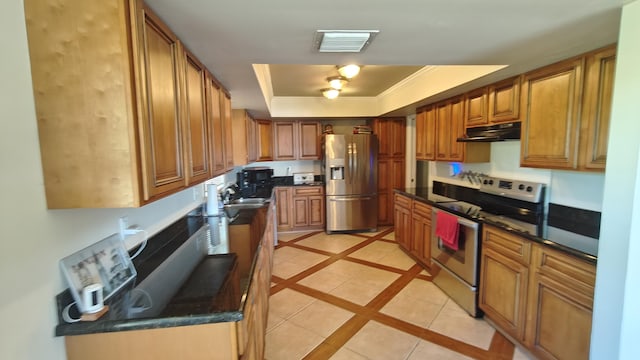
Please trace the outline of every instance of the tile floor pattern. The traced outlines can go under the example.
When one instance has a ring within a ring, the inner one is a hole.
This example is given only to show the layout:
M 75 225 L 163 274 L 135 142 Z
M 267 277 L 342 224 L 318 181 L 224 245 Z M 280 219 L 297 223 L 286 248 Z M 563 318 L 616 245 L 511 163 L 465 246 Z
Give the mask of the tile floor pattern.
M 343 234 L 328 235 L 323 232 L 277 234 L 280 242 L 275 251 L 265 350 L 267 360 L 324 359 L 383 360 L 398 359 L 528 359 L 530 358 L 482 319 L 472 318 L 436 286 L 430 282 L 431 276 L 400 249 L 394 240 L 393 228 L 384 228 L 375 233 Z

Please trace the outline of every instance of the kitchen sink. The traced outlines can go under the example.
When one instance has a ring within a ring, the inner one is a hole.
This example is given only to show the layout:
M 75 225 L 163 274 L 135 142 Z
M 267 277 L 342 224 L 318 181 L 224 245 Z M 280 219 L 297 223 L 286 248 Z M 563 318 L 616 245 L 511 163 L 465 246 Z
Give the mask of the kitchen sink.
M 233 200 L 227 205 L 259 205 L 261 206 L 269 200 L 270 199 L 264 198 L 241 198 Z

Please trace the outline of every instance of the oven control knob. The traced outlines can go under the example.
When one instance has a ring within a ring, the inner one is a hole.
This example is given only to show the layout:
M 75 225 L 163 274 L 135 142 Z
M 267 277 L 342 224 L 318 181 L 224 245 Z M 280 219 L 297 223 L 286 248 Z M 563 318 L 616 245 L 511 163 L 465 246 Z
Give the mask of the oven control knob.
M 489 180 L 489 185 L 493 185 L 494 181 L 493 183 L 493 180 Z
M 527 192 L 532 192 L 533 190 L 532 186 L 528 186 L 526 189 Z
M 485 179 L 483 182 L 484 185 L 487 185 L 488 184 L 488 180 Z
M 522 184 L 521 183 L 518 187 L 519 190 L 524 190 L 525 188 L 526 187 Z

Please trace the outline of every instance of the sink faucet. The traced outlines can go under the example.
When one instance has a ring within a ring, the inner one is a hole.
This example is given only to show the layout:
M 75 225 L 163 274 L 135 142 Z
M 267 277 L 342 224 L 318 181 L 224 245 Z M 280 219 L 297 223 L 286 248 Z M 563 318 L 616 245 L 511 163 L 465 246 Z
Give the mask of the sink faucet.
M 224 204 L 228 204 L 233 196 L 233 195 L 237 193 L 238 187 L 236 183 L 230 182 L 226 184 L 225 185 L 220 192 L 222 196 L 222 199 Z

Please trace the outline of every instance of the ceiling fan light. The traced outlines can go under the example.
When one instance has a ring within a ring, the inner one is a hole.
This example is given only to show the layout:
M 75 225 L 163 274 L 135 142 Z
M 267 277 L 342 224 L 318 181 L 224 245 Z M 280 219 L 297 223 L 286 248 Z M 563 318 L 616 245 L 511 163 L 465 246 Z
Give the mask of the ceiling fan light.
M 342 89 L 344 85 L 348 82 L 348 79 L 344 77 L 340 76 L 335 76 L 337 77 L 331 77 L 327 78 L 330 87 L 334 89 L 338 90 Z
M 348 79 L 350 79 L 356 76 L 360 71 L 360 65 L 350 64 L 349 65 L 339 66 L 338 69 L 339 74 L 344 77 Z
M 334 99 L 338 97 L 340 93 L 340 90 L 332 88 L 328 88 L 330 89 L 323 89 L 322 92 L 323 96 L 328 99 Z

